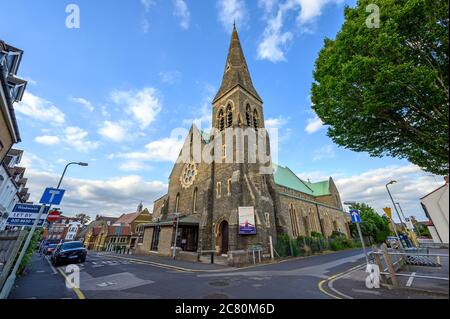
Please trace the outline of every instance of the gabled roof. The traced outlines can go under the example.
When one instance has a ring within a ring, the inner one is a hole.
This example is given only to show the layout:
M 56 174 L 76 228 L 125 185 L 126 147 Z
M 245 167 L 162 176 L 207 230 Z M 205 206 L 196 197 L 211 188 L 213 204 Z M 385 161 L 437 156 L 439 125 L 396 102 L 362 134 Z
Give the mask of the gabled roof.
M 213 101 L 213 103 L 234 88 L 234 87 L 239 86 L 243 88 L 261 102 L 263 102 L 253 85 L 246 61 L 240 42 L 236 28 L 234 25 L 231 40 L 231 41 L 228 53 L 227 60 L 221 86 L 216 96 Z
M 133 212 L 135 213 L 124 214 L 119 217 L 114 223 L 115 224 L 129 224 L 131 223 L 139 216 L 140 212 Z
M 330 195 L 330 184 L 329 180 L 313 183 L 304 181 L 301 179 L 287 167 L 280 166 L 276 164 L 273 164 L 274 172 L 273 176 L 276 184 L 285 187 L 304 193 L 308 194 L 315 197 L 319 196 Z

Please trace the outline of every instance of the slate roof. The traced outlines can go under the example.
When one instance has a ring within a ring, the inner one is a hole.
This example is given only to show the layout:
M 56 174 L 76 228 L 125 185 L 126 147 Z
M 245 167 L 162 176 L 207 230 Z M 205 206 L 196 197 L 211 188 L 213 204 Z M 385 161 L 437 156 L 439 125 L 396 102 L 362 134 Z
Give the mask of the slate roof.
M 305 181 L 301 179 L 287 167 L 284 167 L 273 163 L 274 172 L 273 176 L 276 184 L 285 187 L 304 193 L 308 194 L 315 197 L 319 196 L 330 195 L 330 180 L 313 183 Z
M 235 87 L 239 85 L 241 87 L 257 99 L 262 102 L 262 100 L 253 85 L 244 54 L 240 42 L 236 28 L 234 25 L 233 30 L 224 73 L 220 89 L 214 99 L 213 103 Z

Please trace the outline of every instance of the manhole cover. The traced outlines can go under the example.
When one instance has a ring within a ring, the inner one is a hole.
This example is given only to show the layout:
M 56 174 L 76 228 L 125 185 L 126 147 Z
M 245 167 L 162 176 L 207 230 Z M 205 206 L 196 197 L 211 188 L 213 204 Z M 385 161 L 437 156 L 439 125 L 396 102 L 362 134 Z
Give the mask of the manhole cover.
M 214 286 L 220 287 L 229 286 L 229 283 L 225 281 L 212 281 L 214 282 L 209 282 L 209 285 Z
M 218 293 L 215 293 L 211 294 L 204 296 L 204 299 L 229 299 L 229 297 L 227 295 Z

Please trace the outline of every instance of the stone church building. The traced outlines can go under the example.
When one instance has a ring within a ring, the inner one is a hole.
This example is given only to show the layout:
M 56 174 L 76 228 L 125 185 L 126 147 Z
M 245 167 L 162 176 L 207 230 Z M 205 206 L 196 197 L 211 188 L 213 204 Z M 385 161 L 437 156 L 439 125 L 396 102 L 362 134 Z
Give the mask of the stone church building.
M 170 255 L 175 237 L 175 217 L 178 216 L 178 224 L 177 247 L 184 252 L 192 252 L 193 256 L 202 251 L 215 251 L 220 255 L 227 255 L 231 252 L 242 251 L 254 247 L 262 247 L 265 253 L 269 252 L 269 237 L 275 242 L 278 234 L 287 233 L 292 237 L 309 236 L 315 231 L 329 237 L 334 230 L 349 235 L 348 219 L 343 210 L 339 193 L 332 179 L 315 183 L 302 180 L 288 168 L 274 164 L 270 160 L 270 146 L 265 147 L 262 152 L 269 161 L 262 162 L 263 156 L 252 157 L 248 151 L 251 145 L 264 142 L 268 145 L 269 137 L 258 132 L 265 132 L 263 101 L 253 84 L 236 28 L 234 27 L 221 86 L 212 103 L 212 119 L 213 127 L 209 136 L 199 130 L 195 125 L 191 127 L 180 155 L 169 177 L 168 193 L 154 202 L 153 221 L 145 226 L 143 243 L 137 252 L 144 253 L 154 252 L 164 255 Z M 243 146 L 233 139 L 229 142 L 223 137 L 227 131 L 257 131 L 255 144 L 247 136 L 247 146 L 243 143 L 244 155 L 241 161 L 237 161 L 237 149 Z M 206 149 L 214 157 L 212 161 L 199 160 L 195 153 L 205 153 Z M 234 160 L 222 161 L 226 154 Z

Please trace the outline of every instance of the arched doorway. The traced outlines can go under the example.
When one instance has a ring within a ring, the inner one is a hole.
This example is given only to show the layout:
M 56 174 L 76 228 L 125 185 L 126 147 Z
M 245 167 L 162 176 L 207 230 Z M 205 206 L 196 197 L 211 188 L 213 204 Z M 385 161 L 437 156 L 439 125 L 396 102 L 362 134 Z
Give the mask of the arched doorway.
M 219 227 L 220 233 L 220 253 L 222 254 L 226 254 L 228 253 L 229 245 L 229 226 L 227 221 L 222 221 Z

